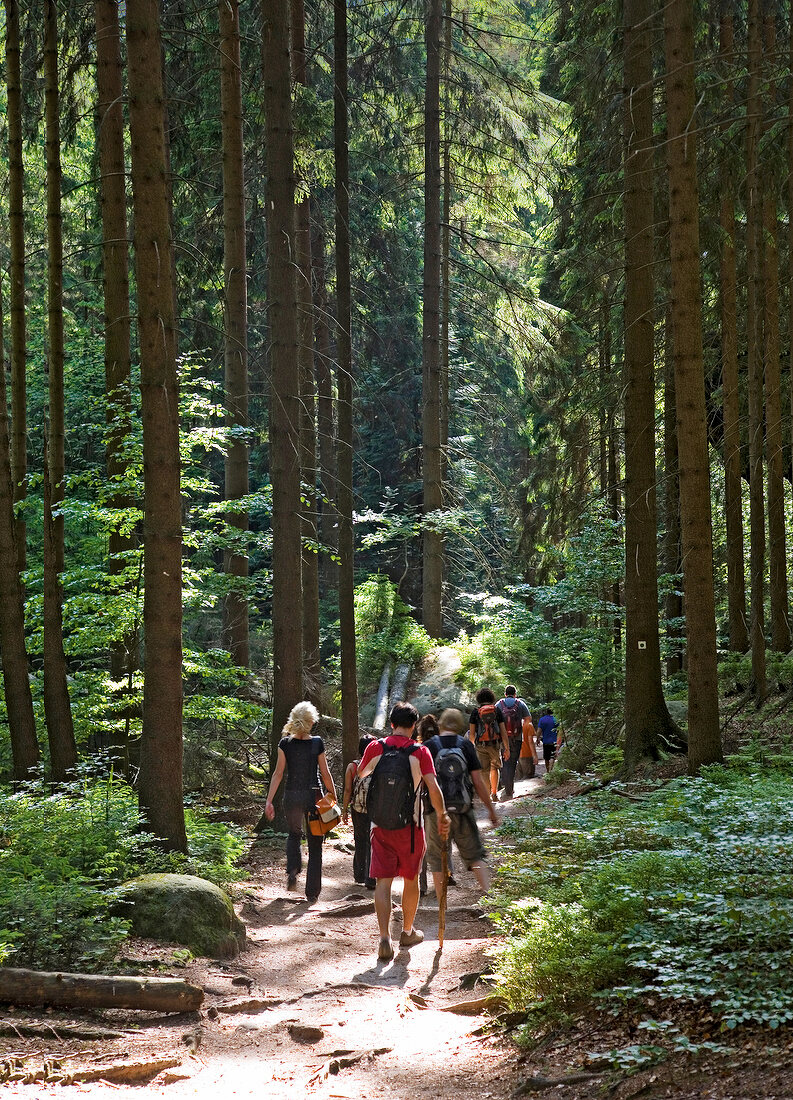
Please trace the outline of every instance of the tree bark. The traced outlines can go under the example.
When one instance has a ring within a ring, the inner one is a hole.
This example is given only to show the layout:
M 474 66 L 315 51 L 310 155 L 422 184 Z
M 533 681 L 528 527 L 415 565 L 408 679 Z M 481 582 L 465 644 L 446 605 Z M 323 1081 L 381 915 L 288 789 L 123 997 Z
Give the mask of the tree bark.
M 173 273 L 173 258 L 165 138 L 159 0 L 126 0 L 133 205 L 135 218 L 134 236 L 140 349 L 144 467 L 144 624 L 145 646 L 143 714 L 138 798 L 149 827 L 167 849 L 186 851 L 182 780 L 181 504 L 180 491 L 179 418 Z
M 271 392 L 270 409 L 273 552 L 273 724 L 271 734 L 271 748 L 274 761 L 281 731 L 291 708 L 303 697 L 301 555 L 301 505 L 300 501 L 298 309 L 294 262 L 296 256 L 294 146 L 292 115 L 289 22 L 289 0 L 265 0 L 263 7 L 264 100 L 266 120 L 266 147 L 269 308 L 271 339 Z
M 303 661 L 306 695 L 315 703 L 319 702 L 320 676 L 319 605 L 319 559 L 317 551 L 317 509 L 316 410 L 313 341 L 314 320 L 312 278 L 310 208 L 308 195 L 304 193 L 296 208 L 298 323 L 298 338 L 300 385 L 300 458 L 304 501 L 302 512 Z M 292 0 L 292 58 L 295 83 L 304 87 L 307 83 L 305 39 L 305 17 L 303 0 Z
M 748 50 L 746 203 L 747 269 L 747 352 L 749 441 L 750 567 L 750 633 L 753 693 L 759 705 L 767 696 L 764 613 L 765 575 L 765 533 L 763 467 L 763 380 L 760 266 L 761 197 L 758 158 L 761 106 L 759 89 L 762 63 L 762 54 L 759 0 L 748 0 Z
M 775 652 L 787 653 L 791 647 L 786 560 L 785 510 L 780 352 L 778 228 L 777 220 L 778 180 L 774 162 L 775 156 L 771 152 L 768 164 L 762 169 L 763 279 L 765 397 L 768 522 L 769 590 L 771 624 L 771 647 Z M 776 27 L 774 17 L 769 15 L 764 21 L 765 54 L 772 59 L 776 51 Z M 774 112 L 776 83 L 772 78 L 769 82 L 766 129 L 771 127 Z
M 14 517 L 14 499 L 8 423 L 5 361 L 3 350 L 3 309 L 0 300 L 0 603 L 3 612 L 0 616 L 0 656 L 2 664 L 5 703 L 7 708 L 14 780 L 25 781 L 38 763 L 40 759 L 30 685 L 25 633 L 23 588 L 19 574 Z
M 123 92 L 118 0 L 95 0 L 97 68 L 97 129 L 99 150 L 104 309 L 105 387 L 107 440 L 105 457 L 108 483 L 113 487 L 124 475 L 126 466 L 122 449 L 131 421 L 130 358 L 130 309 L 124 141 Z M 138 638 L 135 630 L 112 643 L 110 667 L 114 696 L 123 697 L 126 683 L 137 665 Z M 118 524 L 109 534 L 108 569 L 111 577 L 123 573 L 128 563 L 128 553 L 138 545 L 137 537 L 121 533 Z M 119 730 L 114 732 L 112 749 L 116 764 L 126 775 L 129 766 L 126 736 Z M 133 503 L 123 492 L 110 491 L 109 508 L 121 511 Z M 112 718 L 114 731 L 121 717 L 115 713 Z
M 52 513 L 50 482 L 45 440 L 44 473 L 43 591 L 43 697 L 50 756 L 50 775 L 53 782 L 60 783 L 66 780 L 77 762 L 77 752 L 67 679 L 67 665 L 63 642 L 62 617 L 62 594 L 56 566 L 57 540 Z
M 19 0 L 4 0 L 6 21 L 6 67 L 7 101 L 10 273 L 11 401 L 11 471 L 15 506 L 25 501 L 27 489 L 27 448 L 26 415 L 27 406 L 26 363 L 25 259 L 24 170 L 23 164 Z M 22 512 L 15 510 L 17 560 L 20 572 L 26 568 L 26 523 Z
M 245 436 L 248 425 L 247 270 L 246 245 L 244 155 L 240 47 L 239 0 L 219 0 L 223 166 L 225 327 L 224 332 L 224 379 L 226 422 L 231 434 L 225 461 L 225 500 L 238 501 L 249 493 L 248 445 Z M 249 622 L 248 601 L 244 586 L 248 573 L 248 557 L 244 542 L 249 525 L 248 512 L 237 507 L 226 515 L 234 536 L 235 546 L 224 551 L 224 571 L 232 581 L 223 603 L 223 642 L 235 664 L 246 669 L 249 665 Z
M 446 484 L 448 473 L 448 456 L 450 400 L 450 323 L 451 301 L 450 227 L 451 205 L 451 147 L 452 143 L 451 98 L 452 21 L 453 6 L 452 0 L 446 0 L 444 18 L 443 78 L 444 82 L 444 133 L 442 175 L 441 259 L 441 320 L 440 343 L 440 397 L 439 401 L 440 437 L 440 477 L 442 486 Z
M 729 632 L 729 646 L 732 651 L 743 653 L 749 649 L 746 606 L 742 490 L 737 319 L 736 231 L 735 222 L 735 187 L 726 162 L 721 174 L 720 225 L 722 231 L 720 254 L 720 293 L 725 482 L 725 509 L 727 544 L 727 585 Z M 735 64 L 733 19 L 726 14 L 721 21 L 720 40 L 720 55 L 724 71 L 726 107 L 731 110 L 734 100 L 733 81 L 729 78 Z
M 669 0 L 664 9 L 666 60 L 667 140 L 669 192 L 671 303 L 677 418 L 677 427 L 688 673 L 688 770 L 695 775 L 702 765 L 722 761 L 719 721 L 715 605 L 714 599 L 711 506 L 702 338 L 698 191 L 695 130 L 696 116 L 694 77 L 694 0 Z
M 185 1012 L 197 1010 L 203 1002 L 204 993 L 201 988 L 173 978 L 115 976 L 48 972 L 2 967 L 0 971 L 0 1002 L 12 1004 L 102 1008 L 129 1008 L 165 1012 Z M 129 0 L 131 7 L 136 0 Z
M 652 33 L 652 0 L 624 0 L 625 163 L 625 296 L 624 315 L 625 379 L 625 531 L 626 559 L 625 760 L 629 769 L 644 757 L 657 758 L 662 738 L 674 730 L 662 692 L 658 616 L 655 456 L 654 330 L 653 313 L 653 242 Z
M 665 328 L 664 369 L 664 531 L 664 570 L 667 574 L 677 576 L 682 571 L 680 531 L 680 490 L 676 414 L 675 368 L 671 316 L 668 307 Z M 683 602 L 676 583 L 674 589 L 670 589 L 666 597 L 666 627 L 667 643 L 679 647 L 682 641 L 681 629 L 672 621 L 683 617 Z M 676 652 L 668 654 L 666 661 L 667 676 L 672 676 L 683 669 L 683 654 L 678 648 Z
M 45 132 L 47 219 L 49 425 L 44 447 L 43 554 L 43 677 L 44 708 L 50 751 L 51 777 L 56 782 L 63 782 L 78 759 L 67 682 L 67 667 L 62 635 L 62 595 L 59 576 L 64 566 L 64 526 L 62 514 L 55 514 L 64 497 L 65 457 L 63 284 L 63 244 L 62 240 L 57 8 L 55 0 L 46 0 L 44 58 L 45 98 Z
M 440 38 L 444 0 L 426 0 L 425 46 L 426 54 L 424 177 L 425 210 L 424 229 L 423 334 L 422 440 L 423 508 L 425 518 L 442 509 L 440 396 L 441 185 L 440 142 Z M 423 535 L 423 621 L 426 632 L 433 638 L 442 637 L 443 538 L 425 519 Z
M 354 600 L 353 456 L 354 450 L 353 421 L 353 371 L 351 337 L 350 237 L 349 222 L 348 59 L 347 0 L 334 0 L 334 146 L 335 170 L 336 285 L 337 308 L 336 333 L 338 367 L 337 384 L 337 504 L 339 559 L 339 591 L 343 749 L 344 767 L 356 758 L 358 745 L 358 705 Z
M 317 388 L 317 429 L 319 462 L 318 525 L 321 544 L 331 552 L 323 552 L 320 562 L 321 594 L 325 597 L 338 590 L 338 567 L 332 556 L 338 549 L 338 533 L 335 502 L 337 489 L 335 460 L 336 438 L 334 419 L 333 369 L 325 263 L 325 236 L 319 218 L 319 210 L 315 207 L 315 216 L 312 222 L 312 260 L 315 331 L 315 372 Z

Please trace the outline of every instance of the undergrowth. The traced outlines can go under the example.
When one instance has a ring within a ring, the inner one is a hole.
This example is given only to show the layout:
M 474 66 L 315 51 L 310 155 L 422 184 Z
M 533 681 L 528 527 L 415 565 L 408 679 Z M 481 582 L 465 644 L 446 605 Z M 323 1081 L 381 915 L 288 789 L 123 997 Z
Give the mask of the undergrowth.
M 544 806 L 538 815 L 504 823 L 501 828 L 517 845 L 499 874 L 490 902 L 494 918 L 505 939 L 495 950 L 499 985 L 511 1008 L 527 1012 L 527 1034 L 570 1019 L 596 1001 L 616 1011 L 624 1003 L 656 1006 L 705 1003 L 726 1031 L 750 1022 L 776 1028 L 793 1020 L 793 853 L 788 839 L 793 828 L 793 779 L 786 755 L 761 767 L 748 755 L 725 767 L 708 767 L 699 778 L 682 778 L 642 793 L 639 803 L 624 798 L 612 787 L 585 798 Z
M 115 888 L 136 875 L 152 872 L 190 873 L 221 883 L 240 876 L 232 869 L 243 848 L 242 840 L 226 826 L 210 823 L 192 808 L 185 811 L 190 855 L 163 852 L 152 835 L 144 831 L 135 793 L 125 782 L 112 778 L 86 778 L 53 791 L 42 783 L 29 783 L 16 792 L 0 787 L 0 964 L 51 969 L 97 969 L 114 954 L 128 932 L 128 924 L 114 914 Z

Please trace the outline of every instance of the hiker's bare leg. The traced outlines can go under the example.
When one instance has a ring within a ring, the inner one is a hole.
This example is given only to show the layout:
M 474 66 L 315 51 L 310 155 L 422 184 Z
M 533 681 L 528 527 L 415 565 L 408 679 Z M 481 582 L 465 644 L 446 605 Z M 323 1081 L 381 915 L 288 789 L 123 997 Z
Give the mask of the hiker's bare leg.
M 413 922 L 418 908 L 420 896 L 419 891 L 419 878 L 417 874 L 413 879 L 408 880 L 404 880 L 402 896 L 403 924 L 403 931 L 407 933 L 411 932 L 413 928 Z
M 491 878 L 489 870 L 486 864 L 479 862 L 471 865 L 469 869 L 473 872 L 476 878 L 482 892 L 486 892 L 490 889 Z
M 377 878 L 374 894 L 374 904 L 381 938 L 390 938 L 391 903 L 392 878 Z

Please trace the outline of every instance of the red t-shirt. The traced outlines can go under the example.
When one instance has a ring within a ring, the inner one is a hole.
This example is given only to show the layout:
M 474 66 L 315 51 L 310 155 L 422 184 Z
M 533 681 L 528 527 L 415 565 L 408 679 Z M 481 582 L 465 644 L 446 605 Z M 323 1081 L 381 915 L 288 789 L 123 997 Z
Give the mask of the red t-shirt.
M 422 776 L 430 774 L 435 775 L 435 769 L 432 755 L 425 745 L 417 744 L 413 755 L 419 764 Z M 383 752 L 383 746 L 381 741 L 376 741 L 368 745 L 359 764 L 359 770 L 363 770 L 368 763 Z M 410 738 L 402 735 L 392 734 L 385 738 L 386 744 L 400 748 L 416 743 Z

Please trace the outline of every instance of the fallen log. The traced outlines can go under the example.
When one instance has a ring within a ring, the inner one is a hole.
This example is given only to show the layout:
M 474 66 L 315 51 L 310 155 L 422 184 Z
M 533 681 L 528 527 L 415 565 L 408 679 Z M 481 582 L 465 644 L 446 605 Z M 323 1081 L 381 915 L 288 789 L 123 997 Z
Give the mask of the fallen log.
M 183 1059 L 177 1056 L 143 1061 L 115 1063 L 97 1069 L 79 1070 L 65 1076 L 61 1082 L 64 1085 L 69 1085 L 98 1082 L 103 1080 L 113 1083 L 133 1084 L 148 1081 L 163 1071 L 181 1066 Z
M 395 671 L 392 684 L 389 702 L 392 708 L 398 702 L 403 701 L 406 694 L 412 666 L 406 663 L 398 665 Z
M 0 967 L 0 1003 L 37 1006 L 42 1005 L 101 1008 L 128 1008 L 168 1012 L 181 1012 L 199 1009 L 204 997 L 204 991 L 179 979 L 152 977 L 132 977 L 46 972 Z
M 128 1032 L 60 1023 L 34 1023 L 0 1019 L 0 1037 L 17 1036 L 21 1038 L 39 1038 L 60 1041 L 66 1039 L 97 1040 L 108 1040 L 124 1038 Z

